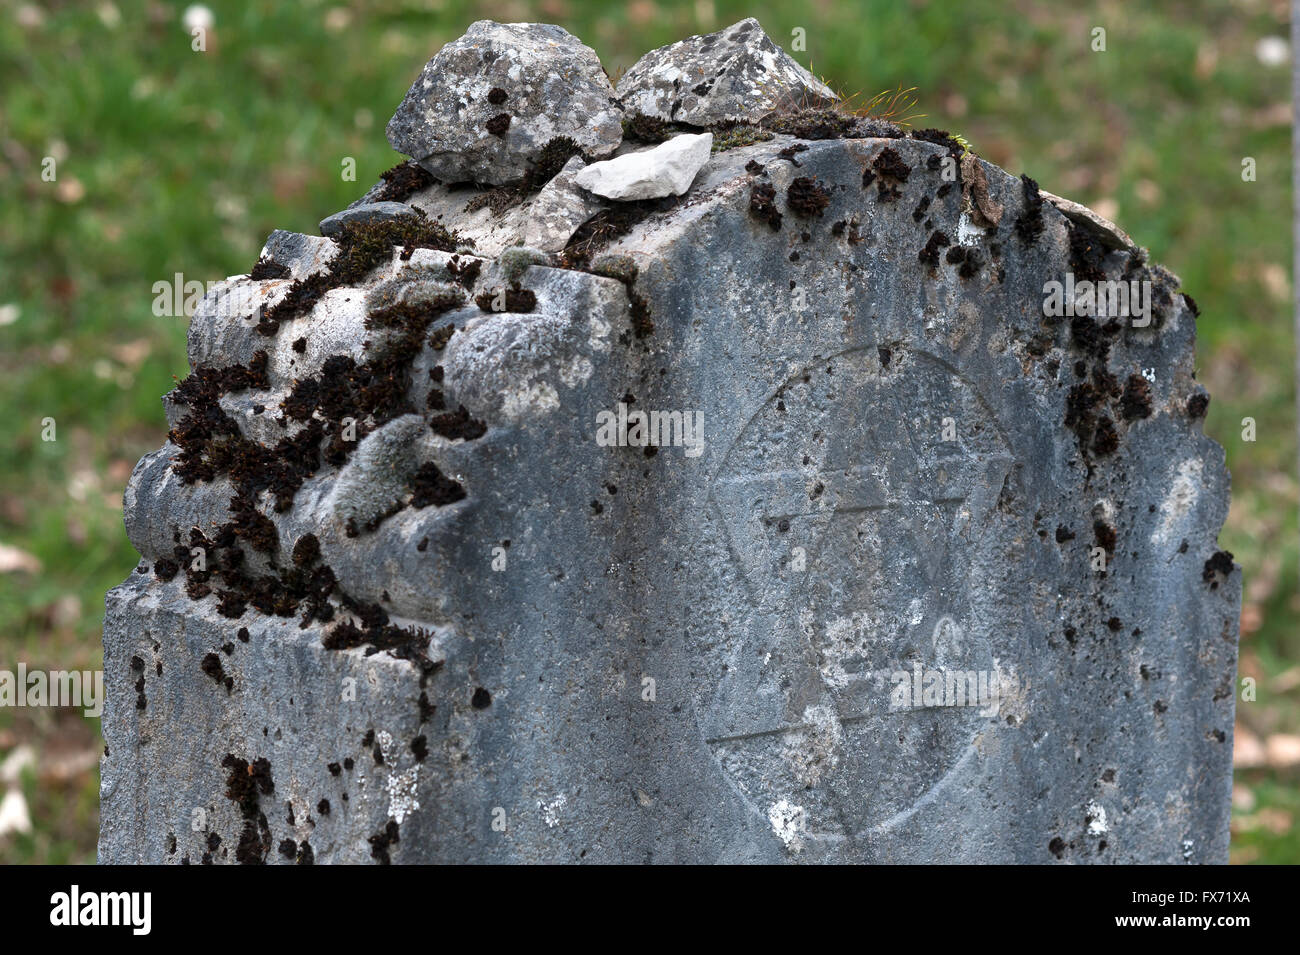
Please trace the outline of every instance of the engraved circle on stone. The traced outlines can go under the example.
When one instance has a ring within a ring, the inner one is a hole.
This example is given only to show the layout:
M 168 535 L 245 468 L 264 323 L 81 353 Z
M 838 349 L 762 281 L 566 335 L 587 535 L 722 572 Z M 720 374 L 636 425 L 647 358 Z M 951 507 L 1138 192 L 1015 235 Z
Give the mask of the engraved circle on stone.
M 962 641 L 936 647 L 933 629 L 945 615 L 961 622 L 977 617 L 989 597 L 971 582 L 975 546 L 964 534 L 977 536 L 995 503 L 1013 461 L 989 406 L 955 367 L 928 353 L 901 348 L 885 369 L 875 347 L 850 350 L 810 364 L 779 386 L 737 433 L 712 483 L 711 497 L 755 609 L 748 638 L 738 633 L 718 651 L 721 675 L 697 688 L 697 710 L 705 738 L 731 782 L 762 818 L 782 798 L 804 808 L 810 824 L 804 838 L 837 840 L 897 826 L 928 801 L 973 753 L 973 740 L 990 722 L 976 707 L 935 707 L 891 712 L 889 674 L 913 666 L 988 671 L 994 667 L 987 635 L 966 627 Z M 942 417 L 958 421 L 959 441 L 941 441 Z M 791 568 L 793 547 L 804 548 L 805 571 Z

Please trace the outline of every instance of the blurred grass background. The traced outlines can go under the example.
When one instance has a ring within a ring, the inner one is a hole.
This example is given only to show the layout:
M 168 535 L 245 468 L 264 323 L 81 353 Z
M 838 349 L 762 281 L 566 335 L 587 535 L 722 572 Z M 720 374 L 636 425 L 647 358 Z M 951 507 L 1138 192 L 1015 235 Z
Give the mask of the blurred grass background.
M 550 0 L 213 3 L 207 53 L 192 52 L 183 4 L 154 2 L 20 3 L 0 1 L 0 649 L 0 668 L 98 668 L 104 591 L 128 576 L 137 561 L 121 526 L 121 494 L 134 462 L 165 439 L 161 395 L 187 373 L 184 318 L 154 317 L 152 284 L 178 273 L 204 282 L 247 271 L 273 227 L 313 233 L 320 218 L 345 206 L 399 159 L 386 144 L 383 127 L 426 59 L 476 19 L 557 22 L 594 47 L 613 76 L 649 49 L 753 15 L 788 50 L 796 27 L 806 30 L 807 50 L 793 54 L 844 94 L 915 85 L 924 124 L 958 131 L 985 158 L 1114 219 L 1180 277 L 1200 304 L 1199 376 L 1214 397 L 1205 429 L 1225 446 L 1233 478 L 1232 510 L 1220 542 L 1245 566 L 1241 674 L 1257 680 L 1257 701 L 1239 703 L 1232 859 L 1239 862 L 1300 862 L 1300 664 L 1296 449 L 1291 312 L 1289 43 L 1286 0 L 1209 0 L 1147 4 L 1012 0 L 812 0 L 803 4 L 709 0 Z M 22 795 L 32 829 L 0 835 L 1 862 L 94 861 L 97 821 L 99 724 L 71 710 L 0 709 L 0 792 Z M 1255 418 L 1259 440 L 1243 442 L 1241 419 Z M 57 442 L 39 438 L 45 417 L 56 420 Z M 1241 180 L 1244 157 L 1256 159 L 1257 181 Z M 356 182 L 340 176 L 345 156 L 356 159 Z M 1096 26 L 1106 30 L 1106 52 L 1090 48 Z M 41 180 L 44 158 L 55 159 L 56 180 Z

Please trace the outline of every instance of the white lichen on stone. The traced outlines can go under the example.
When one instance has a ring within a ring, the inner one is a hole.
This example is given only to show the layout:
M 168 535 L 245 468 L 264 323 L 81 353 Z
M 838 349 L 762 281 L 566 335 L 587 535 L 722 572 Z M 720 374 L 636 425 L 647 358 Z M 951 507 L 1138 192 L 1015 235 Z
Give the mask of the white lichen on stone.
M 782 798 L 768 808 L 768 818 L 773 830 L 789 851 L 797 853 L 803 848 L 803 836 L 807 826 L 806 812 L 803 807 L 791 803 L 788 799 Z
M 420 764 L 416 763 L 401 773 L 391 773 L 385 783 L 389 799 L 388 815 L 399 825 L 412 813 L 420 808 L 418 797 L 418 787 Z

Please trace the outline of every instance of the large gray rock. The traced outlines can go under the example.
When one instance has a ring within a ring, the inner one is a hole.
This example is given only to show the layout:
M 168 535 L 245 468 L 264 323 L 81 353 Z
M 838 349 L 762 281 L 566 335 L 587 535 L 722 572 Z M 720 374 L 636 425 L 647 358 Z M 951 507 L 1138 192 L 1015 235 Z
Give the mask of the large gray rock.
M 522 177 L 550 140 L 567 136 L 593 155 L 613 151 L 622 140 L 621 113 L 608 80 L 594 52 L 557 25 L 523 23 L 503 24 L 487 20 L 474 22 L 464 36 L 446 45 L 427 63 L 387 126 L 387 136 L 394 149 L 415 159 L 439 180 L 500 184 Z
M 1222 450 L 1200 432 L 1205 396 L 1194 377 L 1194 315 L 1171 274 L 1058 210 L 1031 185 L 983 163 L 979 203 L 1000 213 L 991 227 L 972 223 L 961 190 L 942 178 L 944 147 L 907 138 L 811 141 L 791 164 L 788 135 L 713 155 L 683 199 L 645 208 L 601 244 L 570 245 L 563 269 L 527 248 L 491 256 L 397 247 L 360 284 L 334 288 L 268 338 L 244 317 L 332 259 L 310 239 L 277 232 L 266 251 L 290 276 L 234 279 L 213 290 L 191 321 L 190 360 L 201 375 L 166 401 L 176 439 L 139 463 L 126 493 L 126 530 L 145 563 L 107 599 L 100 861 L 535 862 L 1226 862 L 1240 572 L 1215 543 L 1229 500 Z M 1068 278 L 1151 282 L 1152 322 L 1054 318 L 1043 309 L 1050 283 Z M 407 351 L 387 352 L 403 315 L 440 301 L 444 309 Z M 304 475 L 304 396 L 323 451 Z M 667 423 L 644 448 L 637 414 L 651 411 Z M 356 443 L 336 440 L 342 415 L 359 420 Z M 214 471 L 186 483 L 196 448 Z M 297 473 L 302 482 L 277 510 L 275 489 Z M 222 433 L 212 400 L 249 444 Z M 189 566 L 196 541 L 209 570 Z
M 755 122 L 774 111 L 827 106 L 837 101 L 834 92 L 775 44 L 754 18 L 747 18 L 721 31 L 701 36 L 694 36 L 643 55 L 622 77 L 616 89 L 626 111 L 705 127 L 732 119 Z

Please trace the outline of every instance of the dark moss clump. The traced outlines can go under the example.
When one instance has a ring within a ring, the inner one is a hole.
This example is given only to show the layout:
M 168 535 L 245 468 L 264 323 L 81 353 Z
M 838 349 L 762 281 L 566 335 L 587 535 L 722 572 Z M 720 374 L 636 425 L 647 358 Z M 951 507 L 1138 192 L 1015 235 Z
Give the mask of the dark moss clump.
M 460 306 L 464 300 L 464 294 L 458 289 L 451 288 L 416 302 L 400 302 L 370 311 L 365 320 L 365 327 L 369 329 L 377 328 L 409 330 L 417 327 L 426 328 L 439 316 Z
M 952 158 L 959 159 L 965 150 L 960 143 L 945 130 L 929 128 L 927 129 L 915 130 L 911 132 L 910 138 L 936 144 L 944 147 Z
M 519 184 L 506 184 L 493 188 L 474 196 L 465 205 L 464 210 L 467 214 L 484 208 L 489 209 L 494 216 L 499 218 L 509 210 L 523 202 L 526 197 L 527 193 L 523 186 Z
M 1125 420 L 1130 421 L 1148 418 L 1152 412 L 1152 402 L 1150 385 L 1146 379 L 1139 374 L 1133 374 L 1127 379 L 1120 401 L 1120 411 Z
M 928 196 L 923 196 L 914 210 L 912 215 L 913 221 L 919 223 L 925 219 L 932 199 Z
M 418 509 L 430 506 L 441 507 L 466 498 L 466 491 L 460 483 L 445 476 L 433 462 L 422 465 L 413 477 L 411 482 L 413 491 L 411 501 L 411 507 Z
M 1199 317 L 1201 313 L 1198 305 L 1194 299 L 1188 293 L 1180 293 L 1188 310 L 1192 313 L 1193 317 Z
M 629 296 L 630 316 L 635 336 L 640 340 L 654 333 L 655 325 L 651 315 L 648 299 L 636 292 L 634 285 L 635 271 L 631 278 L 624 281 Z
M 177 563 L 169 558 L 162 558 L 154 563 L 154 573 L 157 578 L 164 582 L 170 582 L 176 576 L 179 571 L 179 567 Z
M 507 101 L 508 95 L 505 90 L 498 87 L 490 88 L 487 98 L 489 103 L 499 106 Z
M 451 324 L 447 324 L 434 331 L 429 338 L 429 344 L 431 349 L 435 351 L 440 351 L 444 349 L 456 330 L 455 326 Z
M 227 685 L 228 691 L 233 684 L 233 680 L 229 680 L 224 671 L 220 658 L 214 651 L 207 654 L 201 659 L 200 670 L 218 684 Z
M 1076 535 L 1068 528 L 1063 525 L 1058 525 L 1055 532 L 1055 539 L 1058 544 L 1062 544 L 1074 539 Z
M 231 619 L 237 619 L 243 615 L 247 607 L 247 601 L 237 592 L 225 590 L 218 590 L 218 611 L 221 615 Z
M 321 555 L 320 547 L 318 539 L 314 534 L 308 533 L 299 538 L 292 551 L 292 560 L 297 567 L 308 568 L 319 562 Z
M 258 260 L 249 274 L 249 278 L 255 280 L 265 280 L 286 278 L 291 274 L 291 270 L 286 266 L 263 257 Z
M 1098 421 L 1095 429 L 1091 446 L 1094 453 L 1101 456 L 1113 453 L 1118 449 L 1119 443 L 1118 436 L 1113 421 L 1108 417 L 1102 416 Z
M 554 137 L 544 145 L 537 158 L 532 164 L 525 176 L 522 188 L 526 191 L 539 190 L 558 174 L 571 158 L 575 155 L 588 158 L 576 141 L 569 137 Z
M 237 803 L 245 822 L 236 851 L 236 860 L 242 864 L 262 864 L 271 848 L 271 835 L 266 817 L 259 807 L 260 797 L 275 792 L 269 761 L 264 758 L 259 758 L 251 763 L 228 753 L 220 765 L 228 770 L 226 797 Z
M 911 169 L 902 158 L 898 152 L 891 147 L 884 147 L 872 162 L 872 169 L 880 175 L 903 183 L 909 178 Z
M 469 290 L 475 283 L 480 273 L 483 264 L 481 260 L 468 258 L 462 260 L 459 256 L 452 256 L 447 262 L 446 266 L 448 273 L 463 287 Z
M 391 865 L 389 850 L 392 845 L 400 841 L 398 824 L 391 819 L 380 833 L 368 837 L 368 841 L 371 847 L 371 856 L 381 865 Z
M 839 138 L 849 135 L 857 121 L 853 115 L 841 112 L 831 107 L 820 107 L 803 109 L 779 113 L 765 120 L 762 126 L 774 132 L 794 136 L 801 139 L 820 140 Z
M 1071 340 L 1076 347 L 1085 353 L 1093 356 L 1104 362 L 1109 354 L 1111 344 L 1104 333 L 1105 329 L 1097 323 L 1094 318 L 1084 315 L 1076 315 L 1071 320 Z
M 800 153 L 807 151 L 809 147 L 803 143 L 794 143 L 780 150 L 777 154 L 777 158 L 787 161 L 796 167 L 802 166 L 795 157 Z
M 951 246 L 951 240 L 942 232 L 937 230 L 932 233 L 923 249 L 918 252 L 918 259 L 923 263 L 936 268 L 939 264 L 940 249 Z
M 625 117 L 622 123 L 624 139 L 646 143 L 658 144 L 663 142 L 675 135 L 675 124 L 671 124 L 661 118 L 648 116 L 642 113 L 638 112 Z
M 1227 579 L 1234 570 L 1233 553 L 1225 551 L 1216 551 L 1204 564 L 1202 577 L 1203 581 L 1211 585 L 1211 589 L 1216 589 L 1222 581 Z
M 1099 363 L 1092 368 L 1092 380 L 1101 395 L 1107 399 L 1116 399 L 1122 394 L 1117 378 L 1106 369 L 1104 365 Z
M 255 550 L 272 555 L 278 550 L 278 534 L 275 523 L 255 509 L 248 495 L 237 495 L 231 499 L 230 507 L 233 518 L 230 526 L 236 537 L 247 543 Z
M 426 692 L 422 692 L 418 700 L 418 704 L 420 717 L 420 724 L 427 722 L 432 718 L 436 711 L 436 705 L 431 703 Z
M 228 753 L 221 762 L 221 766 L 229 770 L 227 778 L 225 797 L 240 805 L 241 812 L 247 817 L 251 813 L 256 812 L 261 795 L 273 795 L 275 787 L 273 782 L 271 765 L 266 758 L 259 758 L 251 762 Z
M 783 219 L 783 215 L 776 209 L 775 202 L 776 193 L 774 187 L 767 183 L 755 183 L 751 190 L 749 205 L 750 213 L 762 221 L 767 223 L 773 231 L 780 231 Z
M 792 181 L 787 192 L 787 206 L 798 214 L 806 217 L 821 216 L 831 200 L 829 192 L 819 184 L 815 178 L 800 177 Z
M 511 123 L 512 118 L 509 113 L 500 113 L 488 120 L 485 125 L 486 130 L 492 135 L 499 137 L 503 137 L 507 131 Z
M 396 332 L 363 365 L 346 355 L 331 356 L 323 365 L 320 377 L 297 380 L 282 406 L 288 419 L 308 422 L 308 426 L 295 438 L 281 440 L 269 466 L 293 469 L 280 482 L 290 493 L 324 461 L 336 466 L 345 463 L 358 440 L 396 416 L 416 411 L 408 396 L 411 364 L 424 348 L 428 328 L 438 315 L 462 301 L 459 292 L 419 306 L 398 306 L 371 314 L 371 322 Z M 344 440 L 343 418 L 354 419 L 356 441 Z M 319 444 L 328 437 L 324 448 Z
M 1044 227 L 1042 208 L 1043 202 L 1037 182 L 1023 173 L 1021 179 L 1025 203 L 1024 209 L 1015 222 L 1015 231 L 1023 245 L 1032 245 L 1039 239 Z
M 1097 408 L 1100 402 L 1095 386 L 1088 381 L 1072 386 L 1067 397 L 1064 425 L 1074 431 L 1080 442 L 1081 447 L 1086 447 L 1095 424 Z
M 190 414 L 169 434 L 169 438 L 185 450 L 192 449 L 196 441 L 200 444 L 218 434 L 237 434 L 238 430 L 219 407 L 219 397 L 230 392 L 270 387 L 267 375 L 268 355 L 264 350 L 258 350 L 246 365 L 233 365 L 222 368 L 200 367 L 178 383 L 174 393 L 174 400 L 190 408 Z
M 333 610 L 327 599 L 335 587 L 334 573 L 327 567 L 308 568 L 296 567 L 257 577 L 250 577 L 243 571 L 244 553 L 239 546 L 232 522 L 218 528 L 215 539 L 209 540 L 196 528 L 191 531 L 190 548 L 201 548 L 208 556 L 206 569 L 196 570 L 193 564 L 186 566 L 187 592 L 192 599 L 201 599 L 213 591 L 209 581 L 215 576 L 221 579 L 226 588 L 218 592 L 220 612 L 231 617 L 241 616 L 246 604 L 266 615 L 290 616 L 305 604 L 306 613 L 300 626 L 306 627 L 313 619 L 332 620 Z M 230 689 L 234 681 L 220 673 L 217 661 L 205 660 L 203 669 Z M 188 560 L 187 548 L 179 544 L 176 549 L 177 560 Z M 241 628 L 240 639 L 247 642 L 246 628 Z
M 374 202 L 385 201 L 403 202 L 412 195 L 437 183 L 437 179 L 415 161 L 411 160 L 397 165 L 381 174 L 383 185 L 380 191 L 374 196 Z
M 449 252 L 466 243 L 458 236 L 441 225 L 424 217 L 406 217 L 370 223 L 347 223 L 333 240 L 338 246 L 338 251 L 324 270 L 295 281 L 281 301 L 265 312 L 259 330 L 265 325 L 269 334 L 273 334 L 282 322 L 300 317 L 310 311 L 330 289 L 359 284 L 375 268 L 390 261 L 394 247 L 409 250 L 426 248 Z
M 1208 394 L 1204 392 L 1198 392 L 1190 397 L 1187 401 L 1186 407 L 1188 416 L 1193 419 L 1199 419 L 1204 417 L 1207 412 L 1210 399 Z
M 1094 521 L 1093 529 L 1095 542 L 1109 554 L 1114 554 L 1117 542 L 1117 532 L 1114 526 L 1103 520 Z
M 414 757 L 417 762 L 423 762 L 427 757 L 428 753 L 427 738 L 423 735 L 415 737 L 411 742 L 410 748 Z
M 504 289 L 504 309 L 499 310 L 493 306 L 500 298 L 500 292 L 494 292 L 490 291 L 482 293 L 475 298 L 475 302 L 482 311 L 489 312 L 496 312 L 525 313 L 532 312 L 536 306 L 536 296 L 531 290 L 520 288 L 517 284 Z
M 321 638 L 323 649 L 340 650 L 366 647 L 366 656 L 385 651 L 395 658 L 409 661 L 421 671 L 420 685 L 441 667 L 441 662 L 429 660 L 426 651 L 430 637 L 430 632 L 416 627 L 400 628 L 390 623 L 387 612 L 377 604 L 359 602 L 346 597 L 343 604 L 361 621 L 359 625 L 349 620 L 339 623 Z M 344 769 L 352 770 L 352 759 L 344 760 Z M 373 744 L 373 735 L 368 734 L 369 741 L 362 744 L 368 747 Z
M 1105 281 L 1104 262 L 1107 250 L 1091 233 L 1066 220 L 1069 237 L 1070 265 L 1076 280 Z
M 443 413 L 432 417 L 431 428 L 433 432 L 451 440 L 461 439 L 466 440 L 475 440 L 487 432 L 486 422 L 472 418 L 464 406 L 460 405 L 456 411 Z

